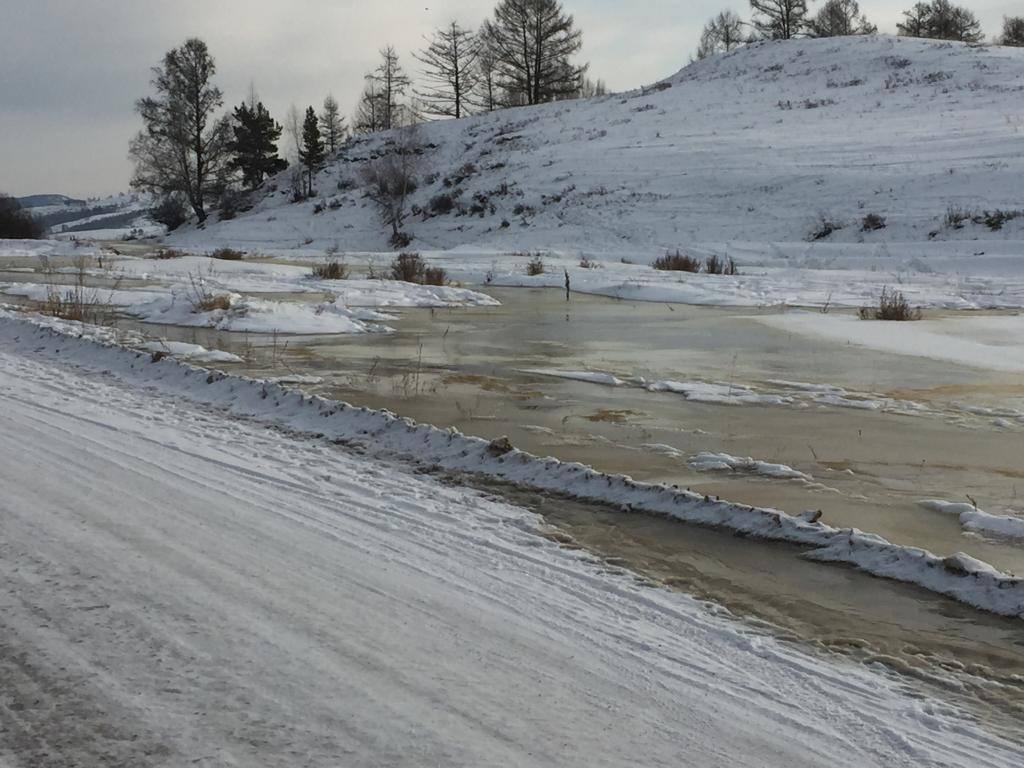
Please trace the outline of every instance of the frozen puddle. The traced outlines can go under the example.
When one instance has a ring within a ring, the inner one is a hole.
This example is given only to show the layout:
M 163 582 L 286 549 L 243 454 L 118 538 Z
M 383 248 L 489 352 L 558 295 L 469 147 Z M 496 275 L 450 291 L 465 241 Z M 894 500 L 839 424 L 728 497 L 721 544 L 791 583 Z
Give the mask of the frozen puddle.
M 1024 315 L 945 318 L 907 322 L 864 321 L 854 316 L 803 312 L 791 312 L 786 314 L 761 316 L 760 322 L 784 331 L 817 337 L 841 344 L 852 344 L 888 353 L 926 358 L 989 370 L 1017 372 L 1024 372 Z

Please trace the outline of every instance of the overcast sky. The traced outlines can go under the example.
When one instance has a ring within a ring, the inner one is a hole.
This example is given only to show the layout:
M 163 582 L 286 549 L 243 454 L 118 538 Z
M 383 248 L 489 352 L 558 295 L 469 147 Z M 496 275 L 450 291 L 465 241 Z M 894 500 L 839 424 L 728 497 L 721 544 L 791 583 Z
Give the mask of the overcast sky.
M 333 92 L 347 114 L 354 107 L 365 73 L 376 65 L 378 48 L 390 43 L 397 48 L 407 69 L 417 74 L 411 52 L 421 46 L 423 35 L 453 19 L 474 28 L 492 11 L 493 0 L 93 0 L 0 0 L 0 190 L 19 195 L 50 192 L 81 196 L 106 194 L 127 189 L 132 167 L 126 157 L 129 139 L 140 127 L 132 105 L 147 92 L 151 69 L 168 49 L 195 35 L 206 40 L 218 64 L 217 80 L 229 105 L 241 102 L 252 84 L 279 121 L 290 104 L 319 106 L 327 92 Z M 584 34 L 583 59 L 590 62 L 592 75 L 606 80 L 612 89 L 620 90 L 661 79 L 686 66 L 705 20 L 727 6 L 749 16 L 743 0 L 564 0 Z M 1020 1 L 968 0 L 991 37 L 998 29 L 1003 15 L 1022 12 Z M 883 32 L 894 32 L 903 4 L 862 0 L 862 8 Z

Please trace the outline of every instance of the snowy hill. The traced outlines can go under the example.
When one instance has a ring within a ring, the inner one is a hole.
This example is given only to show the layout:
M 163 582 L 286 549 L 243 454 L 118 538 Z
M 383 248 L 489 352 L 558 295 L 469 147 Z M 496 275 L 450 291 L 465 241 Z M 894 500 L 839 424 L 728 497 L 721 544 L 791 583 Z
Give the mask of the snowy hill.
M 459 121 L 426 124 L 420 132 L 427 149 L 414 202 L 422 211 L 405 224 L 418 248 L 500 250 L 539 247 L 607 253 L 645 253 L 700 243 L 809 241 L 816 233 L 825 243 L 872 243 L 985 238 L 1024 239 L 1024 219 L 1005 221 L 1000 229 L 969 221 L 946 223 L 950 207 L 965 214 L 1024 208 L 1020 185 L 1024 163 L 1024 50 L 886 37 L 768 42 L 693 64 L 662 83 L 644 90 L 589 100 L 502 111 Z M 267 185 L 271 191 L 252 210 L 234 220 L 176 234 L 182 245 L 214 242 L 289 247 L 305 244 L 354 250 L 386 250 L 387 235 L 359 188 L 359 167 L 382 151 L 391 137 L 385 134 L 354 140 L 317 179 L 318 200 L 292 205 L 287 172 Z M 454 196 L 452 212 L 431 214 L 431 201 L 444 195 Z M 885 228 L 863 228 L 866 215 L 874 213 Z

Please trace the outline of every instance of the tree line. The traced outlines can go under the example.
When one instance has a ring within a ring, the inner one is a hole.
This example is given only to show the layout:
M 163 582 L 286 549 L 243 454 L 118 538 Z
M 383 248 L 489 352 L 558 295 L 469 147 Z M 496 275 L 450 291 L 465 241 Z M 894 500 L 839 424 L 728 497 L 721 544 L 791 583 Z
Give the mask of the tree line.
M 214 82 L 216 63 L 204 41 L 195 38 L 168 52 L 153 72 L 153 94 L 139 100 L 135 106 L 144 126 L 129 147 L 135 165 L 132 186 L 155 195 L 160 201 L 153 214 L 171 228 L 182 224 L 190 211 L 202 225 L 212 207 L 220 207 L 222 218 L 232 215 L 238 203 L 237 187 L 255 191 L 265 179 L 289 167 L 279 150 L 282 135 L 287 132 L 298 171 L 293 186 L 296 199 L 314 196 L 313 179 L 328 157 L 339 150 L 351 132 L 368 133 L 413 125 L 426 119 L 455 118 L 502 108 L 605 94 L 604 83 L 587 78 L 588 66 L 574 60 L 582 48 L 582 34 L 559 0 L 499 0 L 492 16 L 477 30 L 466 28 L 454 21 L 433 33 L 414 56 L 422 69 L 422 81 L 414 87 L 393 46 L 381 49 L 379 65 L 365 76 L 365 86 L 349 125 L 333 95 L 328 95 L 319 111 L 310 105 L 303 113 L 293 105 L 281 126 L 255 94 L 228 114 L 218 115 L 225 98 Z
M 878 29 L 861 11 L 857 0 L 826 0 L 816 14 L 811 13 L 811 0 L 749 0 L 752 16 L 748 23 L 732 10 L 723 11 L 705 25 L 697 48 L 697 58 L 701 59 L 719 53 L 727 53 L 743 45 L 760 40 L 781 40 L 799 37 L 830 37 L 877 34 Z M 897 25 L 897 33 L 902 36 L 957 41 L 976 44 L 984 39 L 981 24 L 973 12 L 948 0 L 918 2 L 903 13 L 903 21 Z M 999 45 L 1024 46 L 1024 16 L 1004 17 L 1003 28 L 995 40 Z

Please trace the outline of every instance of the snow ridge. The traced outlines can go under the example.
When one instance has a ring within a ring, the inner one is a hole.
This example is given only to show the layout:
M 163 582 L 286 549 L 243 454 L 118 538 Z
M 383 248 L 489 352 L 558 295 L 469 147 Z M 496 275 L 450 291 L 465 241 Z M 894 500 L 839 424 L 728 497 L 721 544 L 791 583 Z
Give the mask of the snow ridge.
M 733 504 L 672 487 L 637 482 L 627 476 L 603 474 L 581 464 L 540 457 L 446 429 L 418 423 L 386 411 L 366 409 L 291 390 L 281 384 L 200 369 L 170 358 L 162 359 L 112 343 L 99 333 L 87 338 L 79 324 L 48 321 L 44 325 L 0 309 L 0 340 L 10 348 L 109 372 L 116 377 L 151 386 L 247 418 L 352 445 L 435 469 L 476 474 L 540 490 L 562 493 L 586 501 L 618 505 L 627 510 L 662 515 L 692 523 L 718 527 L 766 540 L 791 542 L 813 548 L 806 556 L 819 560 L 850 564 L 875 575 L 917 585 L 984 610 L 1007 616 L 1024 618 L 1024 581 L 959 552 L 946 559 L 920 548 L 897 545 L 857 529 L 839 529 L 777 510 Z

